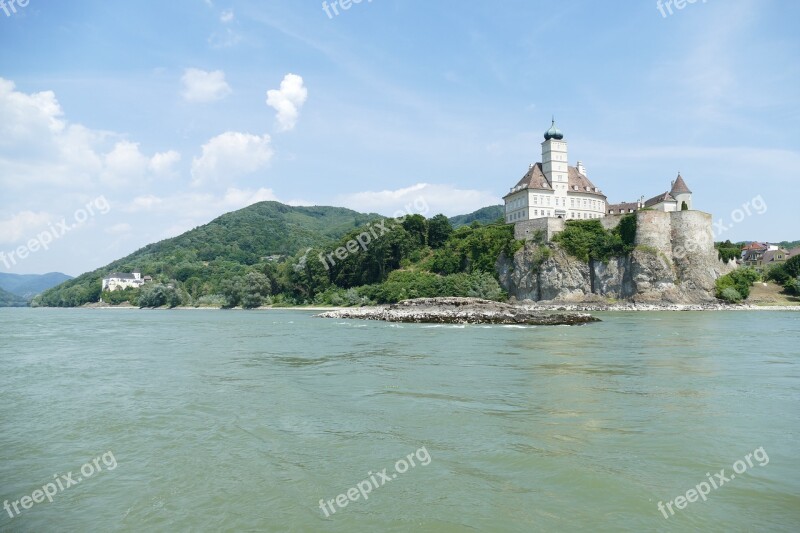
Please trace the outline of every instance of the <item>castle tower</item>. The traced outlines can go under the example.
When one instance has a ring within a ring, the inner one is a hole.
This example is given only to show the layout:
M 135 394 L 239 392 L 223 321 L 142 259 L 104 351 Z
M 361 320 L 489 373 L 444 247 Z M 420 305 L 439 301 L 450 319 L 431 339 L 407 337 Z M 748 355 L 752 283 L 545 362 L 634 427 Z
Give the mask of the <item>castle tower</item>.
M 684 202 L 686 203 L 688 210 L 692 210 L 692 192 L 688 187 L 679 172 L 676 179 L 672 184 L 670 194 L 677 202 L 677 210 L 680 211 Z
M 562 132 L 556 126 L 553 118 L 550 128 L 544 134 L 545 140 L 542 144 L 542 171 L 554 192 L 555 202 L 555 216 L 566 216 L 568 181 L 568 156 L 567 143 Z

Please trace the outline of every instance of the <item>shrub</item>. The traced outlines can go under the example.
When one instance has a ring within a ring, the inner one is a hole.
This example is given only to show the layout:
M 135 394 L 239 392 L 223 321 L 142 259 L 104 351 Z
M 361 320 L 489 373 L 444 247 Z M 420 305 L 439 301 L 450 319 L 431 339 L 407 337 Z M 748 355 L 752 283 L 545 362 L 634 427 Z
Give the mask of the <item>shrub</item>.
M 148 307 L 152 308 L 164 306 L 172 308 L 182 303 L 180 295 L 173 285 L 167 285 L 154 283 L 145 285 L 140 291 L 138 300 L 138 304 L 141 308 Z
M 733 288 L 741 297 L 741 299 L 746 299 L 750 293 L 750 289 L 755 281 L 759 280 L 759 273 L 752 268 L 748 267 L 739 268 L 724 276 L 722 276 L 716 280 L 716 295 L 718 298 L 725 299 L 723 295 L 726 289 Z
M 720 294 L 720 298 L 730 303 L 737 303 L 743 300 L 741 295 L 735 288 L 731 287 L 726 287 Z

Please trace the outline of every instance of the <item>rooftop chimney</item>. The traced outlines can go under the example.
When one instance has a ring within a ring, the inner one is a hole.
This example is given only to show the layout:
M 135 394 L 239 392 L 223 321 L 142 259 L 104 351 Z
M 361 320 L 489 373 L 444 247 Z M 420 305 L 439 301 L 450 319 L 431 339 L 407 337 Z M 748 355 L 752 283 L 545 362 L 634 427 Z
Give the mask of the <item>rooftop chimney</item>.
M 577 163 L 577 167 L 576 167 L 579 173 L 580 173 L 583 175 L 588 177 L 587 172 L 586 174 L 586 169 L 583 164 L 582 161 L 578 161 Z

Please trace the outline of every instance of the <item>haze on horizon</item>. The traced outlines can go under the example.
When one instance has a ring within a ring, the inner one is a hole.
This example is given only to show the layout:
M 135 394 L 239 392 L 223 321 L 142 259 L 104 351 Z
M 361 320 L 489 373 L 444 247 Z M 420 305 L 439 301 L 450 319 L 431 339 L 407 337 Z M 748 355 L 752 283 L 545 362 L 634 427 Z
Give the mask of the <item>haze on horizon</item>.
M 696 2 L 665 16 L 652 1 L 619 6 L 605 2 L 465 2 L 449 5 L 419 1 L 377 0 L 356 4 L 332 16 L 317 2 L 258 2 L 253 0 L 110 3 L 93 0 L 77 3 L 34 0 L 10 14 L 0 11 L 0 45 L 5 52 L 0 67 L 0 251 L 7 254 L 63 220 L 81 223 L 10 267 L 0 262 L 1 272 L 36 273 L 59 271 L 74 275 L 100 267 L 147 244 L 177 235 L 227 212 L 267 199 L 295 205 L 331 205 L 389 215 L 422 196 L 433 214 L 457 215 L 497 203 L 540 156 L 540 143 L 553 115 L 570 143 L 570 164 L 580 159 L 610 202 L 633 201 L 665 191 L 680 170 L 694 194 L 695 206 L 729 226 L 717 239 L 778 241 L 800 239 L 800 217 L 793 199 L 800 162 L 799 39 L 795 28 L 800 8 L 795 2 L 745 0 Z M 767 207 L 736 222 L 731 214 L 757 197 Z

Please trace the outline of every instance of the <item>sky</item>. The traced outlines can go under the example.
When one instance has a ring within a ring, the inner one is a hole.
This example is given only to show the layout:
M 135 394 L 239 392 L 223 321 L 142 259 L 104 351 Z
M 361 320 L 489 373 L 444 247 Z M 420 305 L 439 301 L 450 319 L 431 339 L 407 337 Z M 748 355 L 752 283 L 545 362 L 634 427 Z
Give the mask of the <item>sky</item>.
M 569 144 L 570 165 L 582 160 L 589 177 L 614 202 L 649 198 L 668 189 L 679 171 L 693 192 L 694 207 L 713 214 L 717 240 L 800 240 L 797 194 L 800 175 L 800 3 L 790 0 L 649 0 L 625 2 L 532 0 L 480 1 L 363 0 L 357 3 L 308 0 L 236 0 L 110 1 L 4 0 L 0 5 L 0 257 L 0 271 L 18 273 L 64 272 L 73 275 L 95 269 L 153 242 L 172 237 L 228 212 L 267 199 L 294 205 L 332 205 L 389 215 L 423 206 L 426 216 L 463 214 L 498 202 L 541 156 L 542 135 L 554 117 Z

